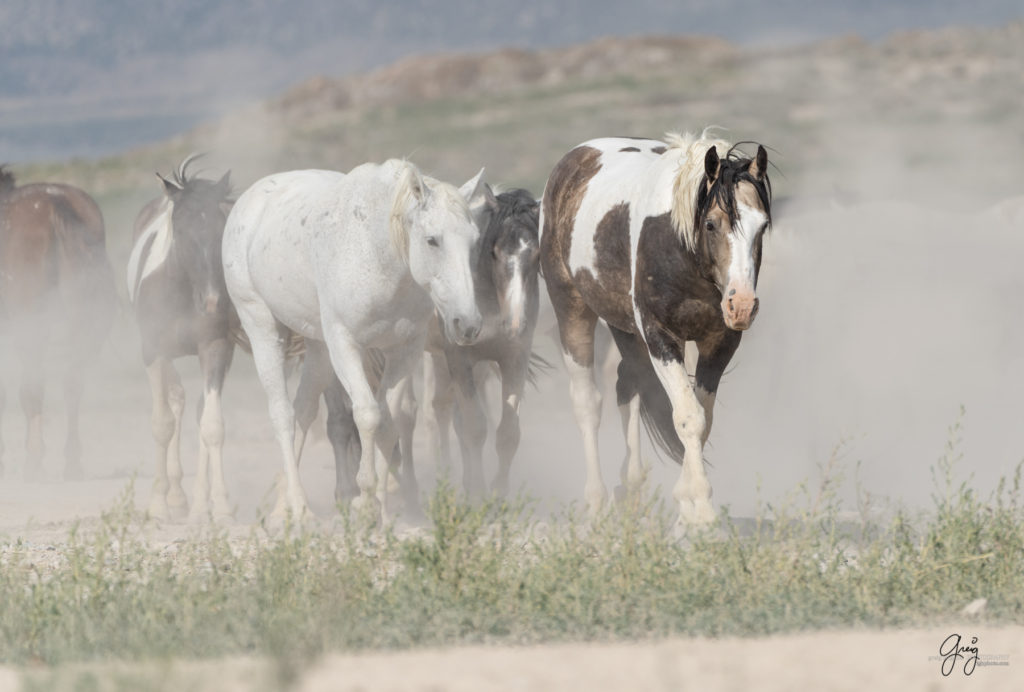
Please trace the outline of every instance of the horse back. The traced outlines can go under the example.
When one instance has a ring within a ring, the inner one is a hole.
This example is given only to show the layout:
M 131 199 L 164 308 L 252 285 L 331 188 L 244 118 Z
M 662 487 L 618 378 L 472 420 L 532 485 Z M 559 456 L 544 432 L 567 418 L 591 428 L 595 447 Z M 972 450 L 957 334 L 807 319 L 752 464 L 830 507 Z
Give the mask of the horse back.
M 38 309 L 47 296 L 56 291 L 70 316 L 102 327 L 112 319 L 114 299 L 113 277 L 105 247 L 105 232 L 102 213 L 93 199 L 82 190 L 68 185 L 48 183 L 34 183 L 17 188 L 5 198 L 0 213 L 0 262 L 5 279 L 0 293 L 8 312 Z
M 578 297 L 597 315 L 620 330 L 631 333 L 636 331 L 632 301 L 632 252 L 631 227 L 638 214 L 646 214 L 645 182 L 650 167 L 663 151 L 663 143 L 653 140 L 635 140 L 620 138 L 605 138 L 584 143 L 571 151 L 557 164 L 549 178 L 543 197 L 541 239 L 541 268 L 550 288 Z

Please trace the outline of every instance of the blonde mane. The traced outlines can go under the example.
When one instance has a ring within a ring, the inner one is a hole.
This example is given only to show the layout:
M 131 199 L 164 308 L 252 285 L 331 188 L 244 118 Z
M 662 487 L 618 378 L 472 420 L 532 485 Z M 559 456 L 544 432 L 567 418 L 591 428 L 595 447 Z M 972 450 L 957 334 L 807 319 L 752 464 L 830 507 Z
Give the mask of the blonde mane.
M 408 263 L 409 255 L 409 235 L 406 220 L 407 211 L 421 198 L 425 191 L 425 184 L 418 170 L 412 163 L 402 160 L 393 160 L 394 164 L 401 168 L 398 177 L 389 222 L 391 243 L 404 262 Z
M 711 128 L 707 128 L 698 136 L 692 133 L 666 133 L 665 138 L 669 151 L 679 151 L 679 168 L 673 183 L 671 218 L 674 227 L 685 246 L 689 249 L 695 249 L 695 239 L 694 216 L 698 187 L 705 172 L 704 158 L 710 148 L 715 147 L 720 157 L 724 158 L 731 146 L 727 141 L 708 137 Z
M 390 233 L 392 245 L 401 258 L 408 264 L 410 242 L 407 215 L 412 208 L 428 199 L 433 198 L 435 203 L 449 209 L 461 211 L 467 219 L 473 219 L 468 204 L 455 186 L 424 175 L 411 162 L 396 159 L 394 163 L 403 169 L 399 174 L 390 216 Z

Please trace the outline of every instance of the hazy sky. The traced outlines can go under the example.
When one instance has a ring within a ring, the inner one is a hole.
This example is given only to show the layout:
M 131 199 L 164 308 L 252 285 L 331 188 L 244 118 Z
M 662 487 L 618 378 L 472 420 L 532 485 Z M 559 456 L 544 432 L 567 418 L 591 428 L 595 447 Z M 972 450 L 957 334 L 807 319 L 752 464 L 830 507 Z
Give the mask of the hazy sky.
M 993 25 L 1024 17 L 1022 0 L 858 0 L 779 0 L 769 3 L 746 0 L 560 0 L 438 2 L 431 0 L 219 0 L 182 0 L 172 3 L 140 3 L 129 0 L 1 0 L 0 5 L 0 160 L 17 161 L 103 155 L 176 134 L 249 100 L 265 98 L 315 74 L 344 75 L 422 51 L 478 50 L 511 45 L 534 47 L 573 43 L 611 34 L 713 34 L 742 44 L 791 43 L 854 32 L 872 40 L 900 30 L 958 25 Z

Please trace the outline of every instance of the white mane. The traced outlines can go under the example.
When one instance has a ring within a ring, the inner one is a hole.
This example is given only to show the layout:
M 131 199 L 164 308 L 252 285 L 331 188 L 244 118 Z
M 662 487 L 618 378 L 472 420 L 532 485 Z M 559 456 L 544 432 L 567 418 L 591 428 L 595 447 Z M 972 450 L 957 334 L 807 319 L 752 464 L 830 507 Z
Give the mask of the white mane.
M 698 187 L 705 172 L 704 158 L 710 148 L 715 147 L 720 157 L 724 158 L 731 145 L 727 141 L 708 137 L 711 128 L 707 128 L 698 136 L 692 133 L 666 133 L 665 139 L 670 151 L 679 150 L 679 169 L 673 182 L 671 219 L 674 227 L 687 248 L 693 249 L 695 242 L 694 213 Z

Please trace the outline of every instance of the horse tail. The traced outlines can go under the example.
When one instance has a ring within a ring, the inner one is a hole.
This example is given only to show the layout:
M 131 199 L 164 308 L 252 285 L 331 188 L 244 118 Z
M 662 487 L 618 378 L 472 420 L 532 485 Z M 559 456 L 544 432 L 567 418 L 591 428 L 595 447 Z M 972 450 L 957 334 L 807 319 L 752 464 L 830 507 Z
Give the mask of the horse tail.
M 545 375 L 554 369 L 554 365 L 549 361 L 535 351 L 531 351 L 527 369 L 527 380 L 531 386 L 536 387 L 538 377 Z
M 94 305 L 98 311 L 92 313 L 98 324 L 92 325 L 98 328 L 111 323 L 117 304 L 117 294 L 113 272 L 106 251 L 105 232 L 102 214 L 91 198 L 85 197 L 85 202 L 78 198 L 79 203 L 65 195 L 51 195 L 50 225 L 54 240 L 50 261 L 54 280 L 61 284 L 69 297 L 75 300 Z
M 671 402 L 650 361 L 648 349 L 639 336 L 621 331 L 608 325 L 622 357 L 618 370 L 616 387 L 617 403 L 622 406 L 638 395 L 640 400 L 640 415 L 649 436 L 655 447 L 677 463 L 682 464 L 685 448 L 675 429 Z

